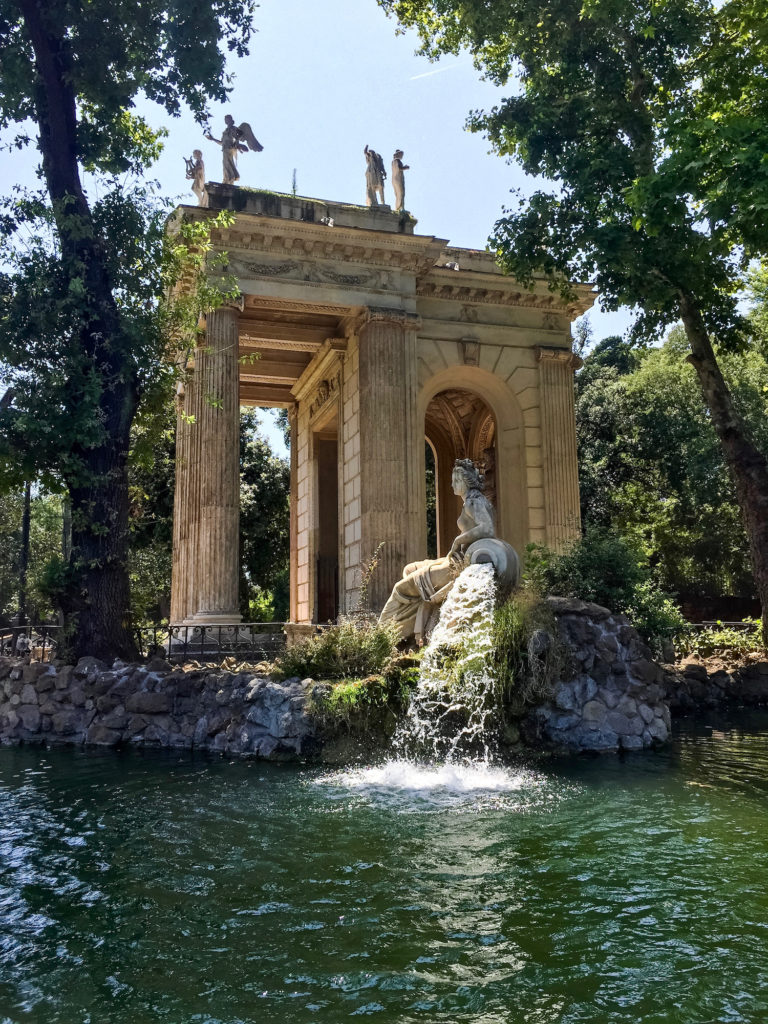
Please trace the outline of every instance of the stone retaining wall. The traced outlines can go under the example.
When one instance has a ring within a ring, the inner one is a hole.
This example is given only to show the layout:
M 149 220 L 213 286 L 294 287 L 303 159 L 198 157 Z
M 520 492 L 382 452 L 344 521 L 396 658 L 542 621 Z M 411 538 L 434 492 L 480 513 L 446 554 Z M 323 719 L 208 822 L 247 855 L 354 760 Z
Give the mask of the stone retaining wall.
M 306 712 L 307 699 L 314 685 L 311 680 L 279 683 L 262 674 L 203 670 L 183 671 L 157 659 L 144 667 L 116 662 L 111 668 L 93 658 L 82 659 L 76 666 L 23 665 L 11 659 L 0 657 L 0 742 L 146 746 L 202 750 L 275 759 L 305 754 L 316 747 L 313 722 Z
M 665 700 L 664 673 L 627 619 L 597 605 L 569 599 L 550 598 L 549 602 L 556 616 L 561 639 L 571 652 L 571 679 L 557 683 L 551 702 L 533 711 L 523 723 L 523 735 L 529 743 L 573 751 L 636 750 L 662 743 L 668 738 L 671 722 L 670 710 Z
M 739 707 L 756 707 L 768 705 L 768 661 L 756 661 L 736 667 L 726 668 L 717 658 L 704 662 L 685 662 L 677 666 L 665 666 L 664 681 L 667 702 L 674 713 L 694 713 L 704 708 Z

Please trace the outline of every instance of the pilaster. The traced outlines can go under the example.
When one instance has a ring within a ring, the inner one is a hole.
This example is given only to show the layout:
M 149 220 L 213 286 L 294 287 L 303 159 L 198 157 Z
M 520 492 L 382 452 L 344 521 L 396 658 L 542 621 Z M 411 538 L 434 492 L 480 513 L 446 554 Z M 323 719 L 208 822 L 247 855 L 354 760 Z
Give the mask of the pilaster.
M 544 489 L 546 539 L 548 546 L 560 551 L 570 541 L 578 537 L 581 529 L 575 420 L 573 372 L 582 365 L 582 360 L 568 349 L 537 347 L 536 351 L 540 372 L 541 416 L 543 451 Z
M 420 470 L 424 431 L 417 414 L 418 375 L 416 334 L 421 322 L 417 316 L 399 310 L 368 308 L 359 324 L 359 378 L 361 505 L 361 553 L 364 562 L 371 558 L 379 544 L 383 542 L 378 567 L 372 578 L 369 593 L 370 608 L 376 612 L 383 606 L 405 565 L 419 556 L 421 500 Z

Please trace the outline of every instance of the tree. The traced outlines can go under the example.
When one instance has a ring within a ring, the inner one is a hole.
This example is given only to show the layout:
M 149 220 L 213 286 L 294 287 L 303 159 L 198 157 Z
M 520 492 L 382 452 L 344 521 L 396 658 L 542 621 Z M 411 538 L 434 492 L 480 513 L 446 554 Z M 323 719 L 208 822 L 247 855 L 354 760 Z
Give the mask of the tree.
M 687 344 L 682 328 L 676 327 L 663 346 L 639 352 L 620 339 L 606 339 L 590 353 L 576 379 L 576 408 L 582 516 L 585 528 L 606 528 L 630 540 L 650 561 L 662 586 L 685 599 L 713 599 L 723 605 L 723 598 L 755 599 L 754 586 L 750 571 L 748 546 L 733 487 L 715 431 L 701 403 L 694 371 L 686 360 Z M 723 369 L 737 405 L 762 451 L 768 453 L 768 420 L 765 415 L 768 364 L 756 350 L 743 355 L 723 357 Z
M 539 189 L 498 221 L 491 243 L 504 267 L 523 281 L 542 271 L 564 296 L 571 294 L 570 281 L 594 280 L 607 309 L 626 304 L 642 308 L 635 333 L 648 337 L 681 319 L 699 386 L 731 474 L 744 521 L 768 639 L 768 462 L 747 431 L 719 366 L 714 349 L 740 351 L 749 345 L 749 325 L 737 306 L 737 294 L 748 262 L 768 251 L 768 90 L 764 81 L 768 54 L 768 21 L 758 0 L 669 0 L 642 6 L 631 0 L 558 0 L 545 4 L 529 0 L 489 3 L 484 0 L 379 0 L 406 25 L 419 28 L 426 52 L 434 56 L 468 47 L 487 78 L 502 86 L 514 79 L 514 91 L 489 112 L 471 114 L 470 128 L 486 133 L 498 154 L 515 158 L 526 172 L 552 183 L 551 191 Z
M 117 0 L 93 0 L 85 5 L 69 0 L 0 0 L 0 127 L 19 125 L 16 145 L 30 144 L 23 127 L 31 119 L 42 160 L 43 191 L 7 201 L 1 224 L 5 240 L 26 231 L 25 247 L 16 250 L 12 271 L 0 279 L 0 355 L 11 370 L 6 381 L 14 395 L 1 414 L 0 437 L 7 475 L 37 471 L 64 481 L 72 506 L 72 550 L 63 601 L 72 630 L 72 654 L 131 656 L 135 651 L 128 620 L 129 590 L 126 557 L 130 501 L 127 468 L 131 426 L 140 402 L 164 377 L 156 371 L 165 352 L 168 326 L 161 298 L 165 281 L 159 271 L 163 221 L 148 189 L 135 180 L 158 154 L 160 136 L 133 109 L 137 96 L 143 95 L 174 116 L 186 102 L 199 122 L 205 120 L 207 100 L 227 97 L 226 50 L 246 54 L 253 10 L 251 0 L 212 0 L 204 5 L 148 0 L 138 5 Z M 89 180 L 90 197 L 84 186 L 83 171 L 95 176 Z
M 289 512 L 290 468 L 286 460 L 275 456 L 267 440 L 259 435 L 259 420 L 257 412 L 250 410 L 241 414 L 240 470 L 241 474 L 240 540 L 241 558 L 241 611 L 244 616 L 251 619 L 250 606 L 255 596 L 269 594 L 271 613 L 277 620 L 287 619 L 288 615 Z

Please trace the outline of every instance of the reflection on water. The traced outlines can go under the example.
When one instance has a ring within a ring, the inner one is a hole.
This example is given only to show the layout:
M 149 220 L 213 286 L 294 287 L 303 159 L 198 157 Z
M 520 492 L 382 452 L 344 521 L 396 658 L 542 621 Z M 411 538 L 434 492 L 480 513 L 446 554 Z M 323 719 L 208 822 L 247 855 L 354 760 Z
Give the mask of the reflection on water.
M 72 751 L 0 750 L 0 1023 L 87 1024 L 330 1022 L 365 1016 L 380 1022 L 569 1023 L 762 1021 L 768 1012 L 768 736 L 720 721 L 705 735 L 685 733 L 666 752 L 505 768 L 413 766 L 399 761 L 346 772 L 145 755 L 93 755 Z

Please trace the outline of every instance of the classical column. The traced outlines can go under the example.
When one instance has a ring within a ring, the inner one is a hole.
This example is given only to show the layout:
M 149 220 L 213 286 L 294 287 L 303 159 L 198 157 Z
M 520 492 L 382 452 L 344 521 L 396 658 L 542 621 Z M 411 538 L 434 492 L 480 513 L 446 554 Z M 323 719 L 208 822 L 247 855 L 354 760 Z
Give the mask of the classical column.
M 205 344 L 197 350 L 196 365 L 198 415 L 194 459 L 198 480 L 191 481 L 197 491 L 192 500 L 199 510 L 195 539 L 197 566 L 191 610 L 193 624 L 220 624 L 240 621 L 238 606 L 240 477 L 239 472 L 239 389 L 238 310 L 234 305 L 226 305 L 207 314 Z
M 368 561 L 380 543 L 384 543 L 369 592 L 371 610 L 379 611 L 406 564 L 419 556 L 418 543 L 420 532 L 420 448 L 424 443 L 424 425 L 418 422 L 417 407 L 418 376 L 416 332 L 420 324 L 418 316 L 396 310 L 370 308 L 366 311 L 359 333 L 359 390 L 361 498 L 361 552 L 363 561 Z
M 568 349 L 559 349 L 538 347 L 537 353 L 540 369 L 540 382 L 547 544 L 556 550 L 561 549 L 571 540 L 580 535 L 580 509 L 575 421 L 573 371 L 582 365 L 582 360 Z
M 290 467 L 289 534 L 289 568 L 290 578 L 289 591 L 290 595 L 289 604 L 289 618 L 292 623 L 296 623 L 298 616 L 298 457 L 299 440 L 298 435 L 298 416 L 297 407 L 295 404 L 289 408 L 290 442 Z
M 189 613 L 186 600 L 186 581 L 194 562 L 189 543 L 191 512 L 189 499 L 191 426 L 190 406 L 194 387 L 194 371 L 190 370 L 185 381 L 177 386 L 177 413 L 175 459 L 175 474 L 171 598 L 170 620 L 172 624 L 183 622 Z

